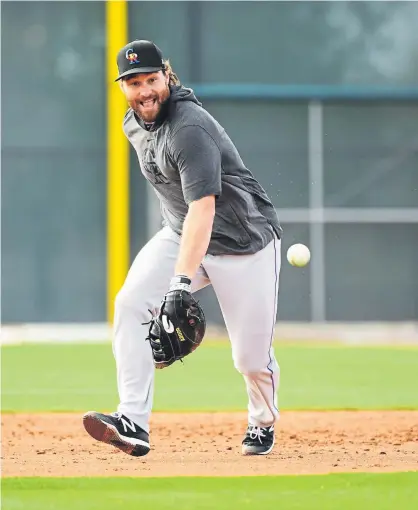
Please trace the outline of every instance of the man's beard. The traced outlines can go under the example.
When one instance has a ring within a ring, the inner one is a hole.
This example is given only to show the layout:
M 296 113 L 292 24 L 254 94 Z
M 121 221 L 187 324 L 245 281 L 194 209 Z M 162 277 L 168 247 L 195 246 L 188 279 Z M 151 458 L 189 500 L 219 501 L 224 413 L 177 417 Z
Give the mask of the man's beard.
M 133 108 L 135 112 L 144 122 L 151 123 L 155 121 L 157 117 L 161 110 L 162 105 L 159 99 L 157 98 L 152 108 L 153 109 L 146 109 L 140 104 L 136 102 Z
M 151 123 L 155 121 L 160 113 L 163 106 L 166 102 L 170 96 L 169 88 L 167 90 L 154 98 L 154 104 L 152 108 L 144 108 L 140 101 L 135 101 L 132 107 L 137 115 L 146 123 Z

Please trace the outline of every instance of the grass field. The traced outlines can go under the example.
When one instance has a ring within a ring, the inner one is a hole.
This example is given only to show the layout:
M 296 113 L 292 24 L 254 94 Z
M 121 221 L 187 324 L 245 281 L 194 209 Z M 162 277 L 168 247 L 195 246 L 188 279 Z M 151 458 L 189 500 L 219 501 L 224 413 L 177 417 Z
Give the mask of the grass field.
M 288 409 L 418 409 L 418 349 L 280 345 L 275 349 L 281 370 L 280 408 Z M 110 344 L 89 345 L 59 344 L 7 346 L 2 348 L 2 411 L 7 412 L 30 411 L 82 411 L 90 409 L 115 410 L 117 403 L 115 368 Z M 182 364 L 177 363 L 168 370 L 158 371 L 156 375 L 155 410 L 184 411 L 196 411 L 245 410 L 247 402 L 245 388 L 242 379 L 233 366 L 229 344 L 207 342 Z
M 378 474 L 355 473 L 306 476 L 199 478 L 30 478 L 3 478 L 2 483 L 2 510 L 66 510 L 75 507 L 85 510 L 146 509 L 160 510 L 179 507 L 183 510 L 206 509 L 265 508 L 273 505 L 282 509 L 347 509 L 351 508 L 381 510 L 399 508 L 406 510 L 418 508 L 418 472 Z M 316 345 L 276 345 L 276 352 L 281 368 L 280 408 L 285 409 L 418 409 L 418 349 L 410 348 L 349 347 Z M 2 347 L 2 412 L 62 411 L 115 410 L 117 403 L 115 368 L 110 345 L 44 344 Z M 156 373 L 155 411 L 229 411 L 246 409 L 246 393 L 241 376 L 234 370 L 229 344 L 207 342 L 184 363 Z
M 350 510 L 354 508 L 372 510 L 414 509 L 418 507 L 418 473 L 398 473 L 394 474 L 335 474 L 323 476 L 228 478 L 203 478 L 137 479 L 77 479 L 8 479 L 3 482 L 3 510 L 70 510 L 75 507 L 84 510 L 112 510 L 137 509 L 146 510 L 179 508 L 183 510 L 208 509 L 220 510 L 278 508 L 288 510 L 298 509 L 311 510 Z

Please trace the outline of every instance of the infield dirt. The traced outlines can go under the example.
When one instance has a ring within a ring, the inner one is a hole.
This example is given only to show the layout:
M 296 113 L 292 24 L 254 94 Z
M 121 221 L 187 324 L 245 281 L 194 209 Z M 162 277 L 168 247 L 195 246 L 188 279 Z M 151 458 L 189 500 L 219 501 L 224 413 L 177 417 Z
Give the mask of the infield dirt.
M 292 412 L 283 412 L 276 428 L 276 446 L 269 456 L 247 457 L 241 456 L 241 442 L 246 426 L 246 413 L 154 413 L 151 422 L 151 451 L 146 457 L 133 458 L 108 445 L 94 441 L 83 429 L 81 414 L 6 414 L 2 416 L 2 476 L 193 476 L 221 476 L 300 474 L 313 474 L 348 471 L 405 471 L 418 469 L 418 411 L 384 411 Z

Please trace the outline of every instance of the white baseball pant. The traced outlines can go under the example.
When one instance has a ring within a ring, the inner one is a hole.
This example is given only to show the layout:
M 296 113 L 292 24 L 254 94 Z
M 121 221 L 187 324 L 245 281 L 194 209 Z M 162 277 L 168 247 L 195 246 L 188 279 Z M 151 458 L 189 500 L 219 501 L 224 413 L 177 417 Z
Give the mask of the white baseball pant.
M 277 400 L 280 372 L 274 353 L 272 345 L 276 317 L 281 259 L 281 241 L 275 237 L 265 248 L 252 255 L 206 255 L 192 284 L 193 293 L 211 284 L 217 297 L 231 343 L 234 364 L 245 380 L 248 396 L 248 423 L 262 427 L 272 425 L 279 417 Z M 164 227 L 143 247 L 134 260 L 123 285 L 115 300 L 113 348 L 117 371 L 117 382 L 120 402 L 118 410 L 148 432 L 153 400 L 155 370 L 150 343 L 145 341 L 149 326 L 142 324 L 150 320 L 149 310 L 157 310 L 173 276 L 181 238 L 168 227 Z

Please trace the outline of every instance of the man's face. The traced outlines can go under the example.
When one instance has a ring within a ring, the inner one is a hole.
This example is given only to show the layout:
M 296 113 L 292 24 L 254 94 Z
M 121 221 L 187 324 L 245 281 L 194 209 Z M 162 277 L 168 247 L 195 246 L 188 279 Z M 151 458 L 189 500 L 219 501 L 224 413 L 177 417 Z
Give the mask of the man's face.
M 144 122 L 154 122 L 161 108 L 162 103 L 170 96 L 169 85 L 169 77 L 164 75 L 162 71 L 152 73 L 138 74 L 127 78 L 121 81 L 121 87 L 130 106 Z

